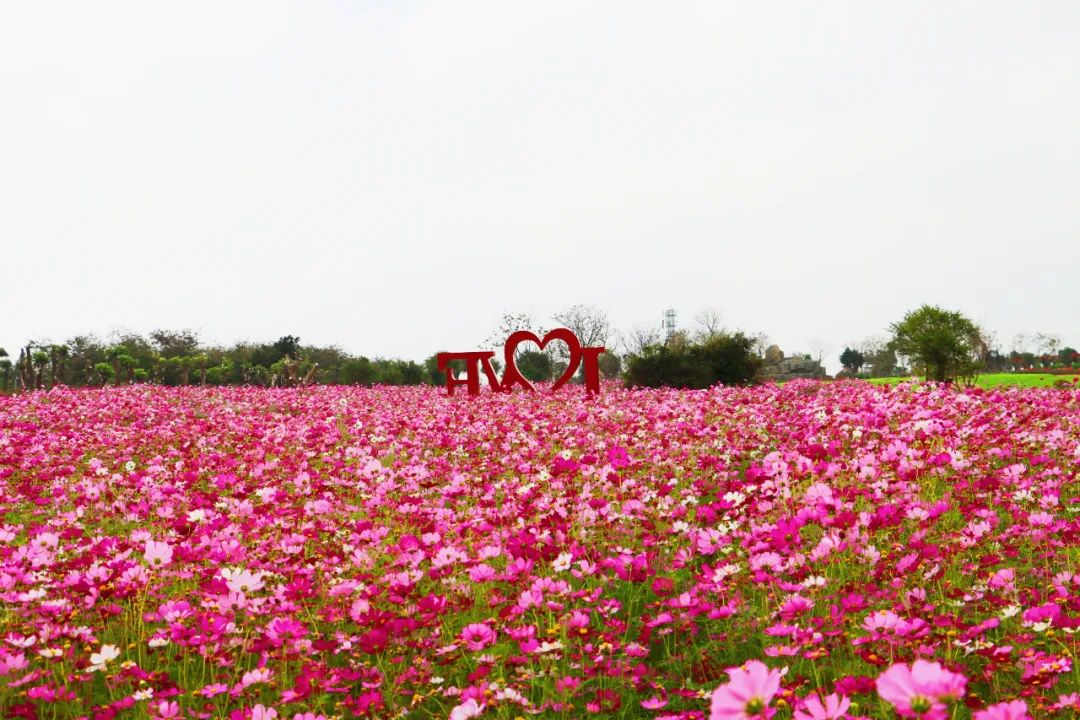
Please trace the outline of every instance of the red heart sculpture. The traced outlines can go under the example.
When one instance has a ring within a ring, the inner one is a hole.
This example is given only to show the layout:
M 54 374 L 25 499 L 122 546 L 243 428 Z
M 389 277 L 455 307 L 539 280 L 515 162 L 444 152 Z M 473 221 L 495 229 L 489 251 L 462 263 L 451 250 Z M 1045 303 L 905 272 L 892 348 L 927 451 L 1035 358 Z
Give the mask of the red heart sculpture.
M 569 348 L 569 361 L 565 371 L 552 387 L 553 392 L 565 385 L 573 376 L 581 362 L 583 353 L 579 340 L 573 332 L 566 328 L 556 328 L 546 333 L 542 339 L 530 331 L 520 329 L 509 336 L 504 347 L 504 357 L 506 369 L 502 378 L 501 389 L 509 393 L 515 384 L 520 385 L 528 391 L 536 391 L 530 382 L 521 374 L 516 365 L 515 358 L 515 347 L 522 342 L 531 341 L 537 344 L 541 350 L 552 340 L 563 340 Z

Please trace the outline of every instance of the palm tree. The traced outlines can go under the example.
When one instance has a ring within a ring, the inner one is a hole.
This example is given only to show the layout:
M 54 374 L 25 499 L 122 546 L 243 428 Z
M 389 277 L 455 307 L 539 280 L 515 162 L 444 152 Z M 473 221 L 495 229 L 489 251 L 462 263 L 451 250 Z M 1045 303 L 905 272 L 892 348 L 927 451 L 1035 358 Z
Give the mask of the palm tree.
M 94 365 L 93 370 L 102 386 L 106 385 L 110 379 L 115 377 L 115 372 L 112 365 L 106 362 L 102 362 Z
M 50 346 L 51 378 L 51 383 L 50 387 L 54 387 L 56 384 L 64 382 L 64 373 L 66 362 L 70 354 L 69 347 L 65 344 L 54 344 Z
M 106 352 L 106 358 L 112 366 L 114 373 L 114 384 L 119 385 L 125 378 L 130 379 L 130 370 L 136 365 L 136 361 L 128 352 L 127 348 L 122 345 L 117 345 L 109 348 Z
M 35 384 L 34 382 L 35 389 L 39 389 L 43 386 L 44 376 L 44 370 L 50 361 L 49 354 L 41 350 L 37 350 L 32 353 L 31 359 L 32 365 L 37 368 L 37 374 Z
M 118 360 L 123 368 L 125 373 L 125 381 L 130 384 L 134 378 L 134 369 L 137 364 L 137 360 L 127 353 L 119 356 Z
M 0 392 L 6 392 L 8 387 L 10 375 L 13 367 L 12 363 L 5 352 L 3 356 L 0 356 L 0 371 L 2 371 L 2 385 L 0 385 Z
M 208 361 L 208 357 L 205 353 L 201 353 L 191 358 L 192 362 L 198 364 L 200 375 L 200 385 L 206 385 L 206 365 Z

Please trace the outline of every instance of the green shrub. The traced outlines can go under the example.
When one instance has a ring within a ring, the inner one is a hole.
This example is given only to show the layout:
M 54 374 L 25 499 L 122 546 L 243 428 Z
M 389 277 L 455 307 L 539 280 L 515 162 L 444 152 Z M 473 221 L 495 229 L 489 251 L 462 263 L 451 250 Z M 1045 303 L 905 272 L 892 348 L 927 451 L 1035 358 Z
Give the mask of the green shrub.
M 699 343 L 676 343 L 648 346 L 641 353 L 628 356 L 625 380 L 627 386 L 695 388 L 707 388 L 719 383 L 731 385 L 752 384 L 763 362 L 752 350 L 753 340 L 740 332 L 719 335 Z

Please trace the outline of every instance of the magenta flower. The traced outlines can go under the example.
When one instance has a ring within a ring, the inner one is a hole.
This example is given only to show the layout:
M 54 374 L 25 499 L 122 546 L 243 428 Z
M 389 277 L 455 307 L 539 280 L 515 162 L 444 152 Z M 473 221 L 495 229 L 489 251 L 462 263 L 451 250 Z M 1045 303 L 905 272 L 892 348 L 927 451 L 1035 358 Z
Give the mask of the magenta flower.
M 178 703 L 174 701 L 164 700 L 156 704 L 156 709 L 158 717 L 166 719 L 177 718 L 180 713 L 180 709 Z
M 824 704 L 817 694 L 809 695 L 806 699 L 806 707 L 802 710 L 796 710 L 794 714 L 794 720 L 837 720 L 844 717 L 851 704 L 850 699 L 833 693 L 824 698 Z
M 1020 699 L 1015 701 L 1000 703 L 979 711 L 974 714 L 974 720 L 1031 720 L 1026 703 Z
M 752 660 L 740 667 L 730 668 L 728 672 L 729 682 L 719 687 L 711 695 L 710 720 L 747 720 L 751 718 L 769 718 L 776 713 L 769 705 L 779 689 L 783 672 L 769 669 L 763 662 Z
M 148 539 L 145 544 L 144 559 L 152 567 L 161 567 L 169 565 L 172 561 L 173 555 L 173 549 L 167 542 L 156 542 Z
M 450 720 L 466 720 L 473 717 L 479 716 L 483 711 L 484 706 L 480 704 L 473 698 L 469 698 L 462 703 L 454 707 L 451 711 L 449 717 Z
M 261 704 L 257 704 L 252 709 L 251 720 L 273 720 L 278 717 L 277 711 L 272 708 L 265 707 Z
M 460 634 L 460 638 L 468 649 L 472 651 L 479 651 L 493 644 L 496 640 L 497 635 L 496 632 L 486 625 L 481 623 L 476 623 L 465 626 Z
M 942 720 L 948 715 L 944 700 L 955 700 L 962 696 L 966 685 L 966 680 L 963 676 L 944 669 L 940 664 L 917 659 L 910 667 L 904 664 L 895 664 L 877 678 L 876 684 L 879 695 L 892 704 L 900 716 L 919 718 L 923 720 Z

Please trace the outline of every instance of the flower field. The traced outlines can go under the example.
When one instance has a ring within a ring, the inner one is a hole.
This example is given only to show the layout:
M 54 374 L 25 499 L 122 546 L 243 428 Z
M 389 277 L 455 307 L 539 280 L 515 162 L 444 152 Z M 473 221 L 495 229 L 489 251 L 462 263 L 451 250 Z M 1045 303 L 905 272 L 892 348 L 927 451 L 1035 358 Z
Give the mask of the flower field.
M 1054 388 L 961 391 L 928 385 L 793 382 L 786 385 L 689 391 L 631 391 L 612 386 L 590 401 L 574 388 L 551 394 L 446 398 L 441 388 L 307 388 L 299 390 L 129 387 L 0 397 L 0 712 L 26 718 L 489 718 L 893 718 L 1013 720 L 1080 716 L 1080 390 Z

